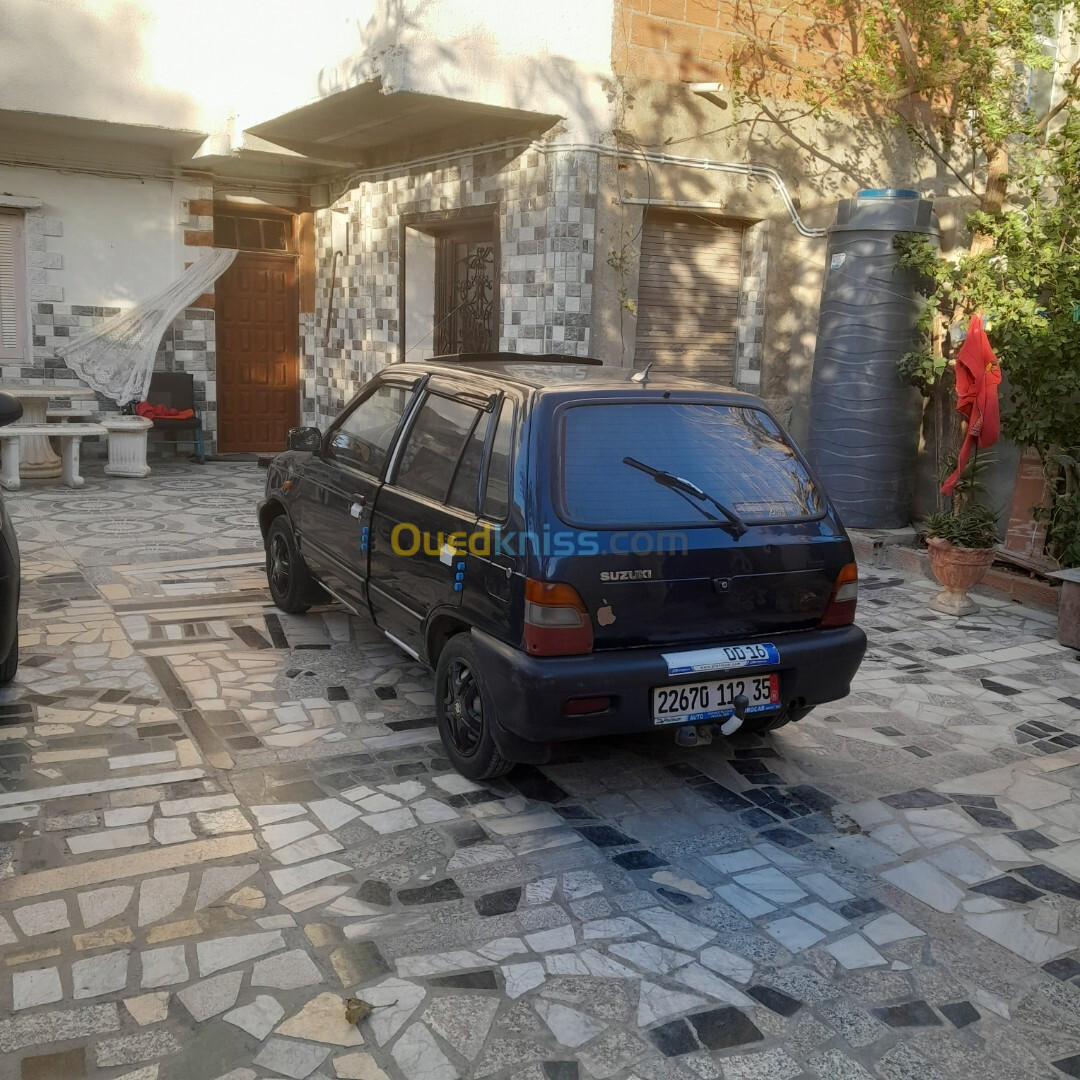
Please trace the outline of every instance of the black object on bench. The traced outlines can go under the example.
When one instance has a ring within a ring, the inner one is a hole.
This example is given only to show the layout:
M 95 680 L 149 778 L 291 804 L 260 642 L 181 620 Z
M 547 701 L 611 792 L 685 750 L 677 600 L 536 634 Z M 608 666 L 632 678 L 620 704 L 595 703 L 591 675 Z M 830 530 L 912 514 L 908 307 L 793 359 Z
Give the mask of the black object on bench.
M 147 399 L 151 405 L 161 405 L 180 411 L 188 409 L 195 411 L 193 377 L 190 373 L 178 372 L 156 372 L 152 375 Z M 205 445 L 201 417 L 196 413 L 193 417 L 182 419 L 162 417 L 152 419 L 152 430 L 193 431 L 196 454 L 200 464 L 205 464 Z

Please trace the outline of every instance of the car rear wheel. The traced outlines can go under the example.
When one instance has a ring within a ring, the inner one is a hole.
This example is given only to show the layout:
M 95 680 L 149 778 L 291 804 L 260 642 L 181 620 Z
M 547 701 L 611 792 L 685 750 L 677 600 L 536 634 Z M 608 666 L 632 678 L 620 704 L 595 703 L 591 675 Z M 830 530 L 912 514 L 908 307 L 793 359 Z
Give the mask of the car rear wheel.
M 750 733 L 764 733 L 774 731 L 785 726 L 791 721 L 788 713 L 780 713 L 773 716 L 750 718 L 745 721 L 740 730 Z
M 467 778 L 475 780 L 488 779 L 503 775 L 511 769 L 514 763 L 506 760 L 499 753 L 492 736 L 490 720 L 494 713 L 494 706 L 479 668 L 477 653 L 468 633 L 460 633 L 451 638 L 441 651 L 436 670 L 436 717 L 441 738 L 448 757 L 456 769 Z
M 282 514 L 272 522 L 266 536 L 266 571 L 271 597 L 278 608 L 287 613 L 304 613 L 310 606 L 310 596 L 314 585 L 307 567 L 297 547 L 288 518 Z
M 812 711 L 812 707 L 792 708 L 774 715 L 747 719 L 743 726 L 742 730 L 752 733 L 767 733 L 783 727 L 790 723 L 799 721 Z
M 17 672 L 19 656 L 19 647 L 17 633 L 7 655 L 0 664 L 0 685 L 7 685 L 14 679 Z

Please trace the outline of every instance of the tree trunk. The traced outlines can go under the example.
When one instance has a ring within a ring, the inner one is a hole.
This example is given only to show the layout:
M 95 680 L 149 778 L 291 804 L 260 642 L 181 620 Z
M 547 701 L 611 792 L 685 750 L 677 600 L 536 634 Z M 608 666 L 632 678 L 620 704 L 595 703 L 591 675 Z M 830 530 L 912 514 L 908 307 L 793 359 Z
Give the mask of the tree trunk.
M 979 206 L 981 212 L 994 216 L 1000 215 L 1003 209 L 1007 193 L 1007 179 L 1009 163 L 1007 148 L 1000 144 L 989 144 L 984 148 L 987 160 L 987 181 Z M 990 235 L 980 232 L 973 237 L 970 248 L 971 255 L 978 255 L 990 249 L 994 245 Z

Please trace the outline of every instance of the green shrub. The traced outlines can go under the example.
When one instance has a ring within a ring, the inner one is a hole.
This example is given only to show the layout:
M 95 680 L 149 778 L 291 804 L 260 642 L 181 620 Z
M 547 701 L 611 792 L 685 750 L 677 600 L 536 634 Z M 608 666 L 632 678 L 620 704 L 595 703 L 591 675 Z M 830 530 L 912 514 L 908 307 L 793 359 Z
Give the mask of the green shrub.
M 929 538 L 940 538 L 957 547 L 984 549 L 991 549 L 998 543 L 997 530 L 998 514 L 990 508 L 979 504 L 967 503 L 953 509 L 937 511 L 928 515 L 923 523 L 924 534 Z

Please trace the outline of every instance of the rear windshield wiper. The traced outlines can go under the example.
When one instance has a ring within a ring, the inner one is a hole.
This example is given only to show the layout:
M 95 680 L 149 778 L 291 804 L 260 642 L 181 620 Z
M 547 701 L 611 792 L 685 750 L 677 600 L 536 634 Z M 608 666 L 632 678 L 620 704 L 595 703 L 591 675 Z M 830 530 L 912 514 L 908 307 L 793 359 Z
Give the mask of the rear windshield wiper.
M 666 471 L 654 468 L 634 458 L 627 456 L 622 459 L 624 463 L 641 471 L 652 477 L 659 484 L 674 491 L 690 495 L 695 498 L 709 503 L 721 512 L 732 527 L 734 536 L 738 538 L 748 531 L 748 527 L 739 515 L 712 496 L 687 479 Z M 706 513 L 706 515 L 716 521 L 715 516 Z M 699 507 L 704 514 L 703 508 Z

